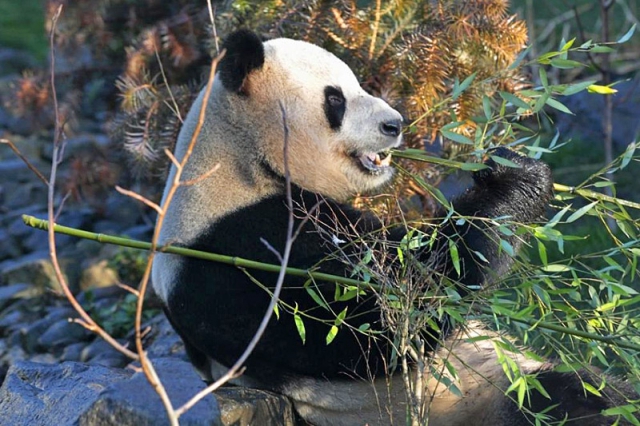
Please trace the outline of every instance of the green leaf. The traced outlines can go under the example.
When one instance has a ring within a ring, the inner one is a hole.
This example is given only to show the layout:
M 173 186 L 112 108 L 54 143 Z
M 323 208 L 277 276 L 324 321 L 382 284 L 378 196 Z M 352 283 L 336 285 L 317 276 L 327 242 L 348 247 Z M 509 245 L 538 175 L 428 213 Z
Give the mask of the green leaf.
M 599 391 L 598 389 L 597 389 L 592 385 L 585 381 L 582 382 L 584 383 L 582 383 L 585 390 L 586 390 L 594 395 L 601 397 L 602 395 Z
M 634 23 L 630 29 L 619 39 L 618 39 L 616 43 L 620 44 L 624 43 L 630 39 L 633 35 L 635 31 L 637 24 Z
M 496 162 L 496 163 L 512 168 L 522 168 L 522 166 L 512 161 L 499 156 L 494 155 L 490 155 L 490 158 Z
M 477 171 L 489 168 L 490 167 L 486 165 L 481 163 L 463 163 L 460 168 L 461 170 L 468 171 Z
M 472 141 L 467 137 L 463 135 L 453 132 L 446 130 L 441 129 L 440 131 L 442 135 L 446 138 L 451 140 L 455 142 L 467 145 L 473 145 L 473 141 Z
M 473 81 L 476 76 L 477 72 L 474 72 L 469 76 L 460 84 L 456 86 L 454 86 L 451 97 L 452 97 L 452 100 L 456 100 L 460 95 L 463 91 L 467 89 Z
M 515 251 L 513 248 L 513 247 L 508 241 L 501 239 L 500 242 L 500 248 L 506 252 L 506 253 L 512 257 L 515 256 Z
M 545 93 L 549 91 L 549 86 L 547 74 L 545 69 L 541 67 L 540 69 L 539 67 L 539 72 L 540 80 L 542 84 L 545 89 Z
M 454 241 L 450 239 L 448 242 L 449 244 L 449 250 L 452 262 L 455 270 L 459 278 L 461 274 L 461 269 L 458 249 Z
M 532 46 L 533 45 L 529 45 L 528 47 L 521 52 L 520 53 L 514 62 L 510 65 L 508 69 L 511 70 L 516 69 L 520 64 L 524 58 L 525 58 Z
M 569 266 L 560 264 L 551 264 L 543 267 L 542 270 L 546 272 L 557 273 L 570 271 L 571 269 Z
M 635 142 L 631 142 L 633 143 L 629 144 L 622 159 L 620 166 L 620 169 L 624 169 L 629 163 L 633 157 L 637 147 Z
M 546 266 L 548 265 L 548 261 L 546 248 L 543 242 L 542 241 L 538 241 L 538 250 L 539 254 L 542 264 Z
M 562 51 L 566 51 L 570 49 L 573 45 L 576 39 L 574 38 L 573 38 L 562 46 L 560 50 Z
M 556 100 L 552 98 L 549 98 L 546 103 L 548 105 L 553 108 L 565 113 L 569 114 L 574 115 L 565 105 Z
M 567 59 L 557 58 L 553 58 L 550 63 L 554 68 L 563 69 L 572 69 L 585 66 L 581 63 L 577 61 Z
M 318 294 L 314 289 L 308 286 L 305 286 L 305 289 L 318 306 L 320 306 L 326 310 L 329 310 L 329 308 L 325 302 Z
M 483 95 L 483 100 L 482 98 L 483 105 L 483 109 L 485 116 L 487 120 L 490 120 L 492 116 L 491 101 L 489 97 L 485 95 Z
M 570 84 L 562 91 L 562 95 L 569 96 L 580 92 L 586 89 L 597 81 L 593 80 L 588 80 L 590 81 L 586 81 L 574 84 Z
M 298 333 L 304 345 L 306 341 L 306 331 L 303 320 L 302 319 L 299 314 L 295 313 L 294 316 L 294 320 Z
M 335 325 L 331 327 L 326 337 L 326 344 L 328 345 L 334 340 L 337 335 L 339 328 L 336 326 Z
M 593 45 L 589 50 L 590 52 L 595 53 L 611 53 L 616 51 L 612 48 L 608 46 L 600 45 Z
M 571 223 L 575 221 L 584 215 L 592 209 L 598 202 L 599 201 L 595 201 L 593 202 L 588 204 L 579 209 L 572 214 L 566 219 L 566 223 Z
M 501 91 L 499 94 L 504 100 L 510 103 L 516 107 L 525 109 L 526 110 L 530 110 L 531 106 L 523 100 L 520 98 L 510 93 Z

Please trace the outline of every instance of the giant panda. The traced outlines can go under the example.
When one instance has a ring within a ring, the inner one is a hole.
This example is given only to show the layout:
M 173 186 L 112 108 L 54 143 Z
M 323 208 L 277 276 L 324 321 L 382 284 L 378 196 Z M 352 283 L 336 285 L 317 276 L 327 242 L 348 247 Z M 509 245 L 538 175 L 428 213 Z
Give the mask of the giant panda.
M 370 214 L 354 209 L 348 201 L 357 194 L 375 192 L 390 182 L 394 173 L 387 151 L 402 144 L 402 115 L 382 100 L 366 93 L 348 66 L 328 51 L 306 42 L 282 38 L 263 42 L 253 31 L 240 30 L 229 35 L 224 43 L 225 55 L 219 65 L 208 102 L 204 124 L 181 180 L 197 182 L 179 187 L 167 211 L 159 241 L 161 245 L 170 244 L 276 264 L 284 246 L 289 214 L 287 205 L 284 152 L 285 128 L 292 198 L 297 226 L 302 226 L 293 245 L 289 266 L 349 276 L 350 271 L 343 261 L 328 256 L 338 244 L 349 238 L 336 230 L 348 228 L 364 235 L 382 226 Z M 306 339 L 303 343 L 290 312 L 281 309 L 279 318 L 272 318 L 261 340 L 245 364 L 246 370 L 236 382 L 290 396 L 299 415 L 308 423 L 320 426 L 405 424 L 407 408 L 401 378 L 386 374 L 391 347 L 389 340 L 342 329 L 330 345 L 325 340 L 336 313 L 348 307 L 349 321 L 355 328 L 364 323 L 381 329 L 380 308 L 371 294 L 331 303 L 332 312 L 320 308 L 304 288 L 305 279 L 287 276 L 280 299 L 324 321 L 306 321 Z M 431 377 L 426 378 L 430 401 L 429 425 L 532 425 L 528 412 L 539 412 L 554 405 L 546 414 L 549 419 L 580 418 L 578 425 L 603 425 L 609 421 L 597 413 L 623 400 L 613 394 L 587 398 L 581 383 L 588 375 L 555 373 L 551 364 L 513 356 L 525 373 L 537 373 L 551 400 L 533 390 L 523 411 L 503 392 L 509 385 L 490 340 L 499 337 L 478 326 L 462 329 L 446 327 L 446 318 L 437 332 L 430 329 L 429 350 L 434 359 L 447 357 L 458 372 L 458 394 Z M 270 294 L 256 282 L 273 289 L 278 274 L 245 270 L 232 266 L 159 252 L 153 266 L 153 287 L 164 303 L 167 316 L 182 339 L 192 363 L 205 380 L 212 380 L 238 359 L 255 332 L 270 301 Z M 518 164 L 519 168 L 506 167 L 489 160 L 487 169 L 474 173 L 474 186 L 452 202 L 458 214 L 482 218 L 507 217 L 529 224 L 541 217 L 552 194 L 552 178 L 546 164 L 501 148 L 494 153 Z M 435 263 L 443 275 L 458 283 L 461 294 L 507 272 L 513 260 L 496 245 L 492 229 L 481 220 L 442 226 L 431 251 L 419 254 L 426 264 L 434 265 L 434 253 L 439 253 Z M 184 156 L 196 127 L 204 96 L 203 89 L 184 122 L 174 153 L 179 161 Z M 459 276 L 442 247 L 450 237 L 457 241 L 462 270 Z M 328 302 L 334 300 L 335 283 L 316 283 Z M 387 239 L 401 241 L 406 231 L 401 228 L 388 231 Z M 165 199 L 177 173 L 174 165 L 168 178 Z M 516 248 L 521 244 L 517 236 L 500 236 Z M 196 180 L 218 164 L 219 168 L 209 178 Z M 487 266 L 480 265 L 474 252 L 482 253 Z M 304 220 L 310 209 L 317 221 Z M 492 339 L 470 339 L 480 333 Z

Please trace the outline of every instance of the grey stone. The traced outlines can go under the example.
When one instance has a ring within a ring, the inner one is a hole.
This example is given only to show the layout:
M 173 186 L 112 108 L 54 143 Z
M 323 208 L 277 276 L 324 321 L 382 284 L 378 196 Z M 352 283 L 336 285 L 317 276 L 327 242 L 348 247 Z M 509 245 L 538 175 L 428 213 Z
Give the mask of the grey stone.
M 150 328 L 150 332 L 147 338 L 150 342 L 146 348 L 147 352 L 150 357 L 179 357 L 187 361 L 186 353 L 184 348 L 184 344 L 172 327 L 164 314 L 159 314 L 143 325 L 142 329 Z
M 225 387 L 217 390 L 215 393 L 221 412 L 222 423 L 226 426 L 250 426 L 254 425 L 269 426 L 294 426 L 296 423 L 292 404 L 286 397 L 265 391 L 239 387 Z
M 59 283 L 52 263 L 47 252 L 39 252 L 33 256 L 26 256 L 11 263 L 3 263 L 0 270 L 0 274 L 5 283 L 9 284 L 22 283 L 31 283 L 36 287 L 43 291 L 50 289 L 58 293 L 63 293 Z M 63 268 L 63 274 L 72 288 L 75 283 L 69 282 Z M 61 269 L 65 266 L 60 259 Z
M 62 319 L 65 319 L 69 317 L 69 311 L 64 309 L 60 309 L 46 315 L 45 317 L 26 326 L 17 330 L 19 334 L 22 346 L 29 354 L 46 348 L 40 343 L 40 337 L 55 323 Z
M 131 374 L 124 370 L 111 369 L 99 366 L 89 366 L 78 363 L 67 362 L 57 365 L 48 365 L 30 362 L 19 362 L 10 367 L 0 391 L 0 411 L 2 415 L 1 424 L 14 426 L 27 425 L 31 426 L 70 425 L 77 424 L 79 416 L 90 408 L 96 401 L 103 390 L 110 385 L 128 379 Z
M 110 353 L 108 354 L 101 354 L 95 357 L 90 360 L 90 364 L 95 365 L 99 365 L 107 367 L 116 368 L 122 368 L 126 367 L 129 363 L 130 359 L 124 355 L 119 353 Z
M 120 282 L 118 275 L 114 268 L 111 267 L 106 259 L 96 260 L 89 265 L 82 271 L 79 285 L 81 290 L 86 290 L 94 288 L 111 287 Z
M 18 283 L 16 284 L 0 287 L 0 311 L 6 306 L 14 299 L 21 297 L 29 296 L 30 291 L 33 287 L 31 285 L 22 283 Z
M 61 355 L 60 356 L 60 361 L 81 361 L 81 355 L 82 351 L 87 344 L 88 343 L 82 342 L 78 342 L 65 346 Z
M 119 353 L 112 345 L 102 339 L 97 339 L 82 350 L 81 356 L 80 360 L 84 362 L 91 361 L 98 356 L 105 357 L 117 357 Z
M 18 257 L 22 254 L 22 250 L 20 246 L 8 232 L 5 228 L 0 228 L 0 241 L 2 241 L 2 244 L 0 244 L 0 261 L 9 258 L 14 258 Z
M 37 342 L 39 346 L 47 348 L 53 348 L 67 345 L 81 341 L 86 341 L 93 335 L 86 328 L 67 319 L 63 319 L 54 323 L 38 338 Z
M 79 418 L 79 425 L 84 426 L 156 426 L 169 425 L 169 421 L 160 399 L 142 373 L 137 373 L 129 380 L 115 383 L 107 388 L 89 409 Z M 170 398 L 174 407 L 179 407 L 199 391 L 204 389 L 205 385 L 196 374 L 190 364 L 180 360 L 168 358 L 152 359 L 154 367 Z M 205 426 L 222 425 L 220 418 L 220 413 L 216 400 L 212 395 L 208 395 L 180 417 L 180 426 Z

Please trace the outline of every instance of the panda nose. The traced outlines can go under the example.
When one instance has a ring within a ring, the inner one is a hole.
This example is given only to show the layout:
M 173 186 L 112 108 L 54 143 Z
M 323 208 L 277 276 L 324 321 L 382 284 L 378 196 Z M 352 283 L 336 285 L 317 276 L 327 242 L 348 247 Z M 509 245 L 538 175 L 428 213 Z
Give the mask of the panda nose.
M 402 127 L 402 123 L 401 120 L 392 120 L 383 122 L 379 125 L 379 129 L 381 133 L 387 136 L 391 136 L 396 137 L 400 135 Z

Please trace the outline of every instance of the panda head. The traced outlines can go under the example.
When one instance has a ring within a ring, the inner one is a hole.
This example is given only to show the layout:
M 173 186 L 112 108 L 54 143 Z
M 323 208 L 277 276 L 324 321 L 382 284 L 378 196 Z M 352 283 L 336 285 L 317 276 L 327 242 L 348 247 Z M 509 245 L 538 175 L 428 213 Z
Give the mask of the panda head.
M 255 157 L 279 175 L 284 175 L 284 157 L 285 123 L 288 130 L 288 164 L 292 182 L 304 189 L 341 201 L 358 193 L 374 190 L 390 180 L 393 174 L 389 151 L 401 143 L 402 118 L 399 113 L 382 100 L 366 93 L 360 86 L 355 76 L 346 64 L 324 49 L 305 42 L 281 38 L 264 42 L 253 32 L 242 30 L 230 34 L 223 45 L 226 53 L 218 68 L 217 93 L 228 114 L 223 121 L 235 129 L 243 129 L 254 146 L 243 146 L 243 150 L 254 150 Z

